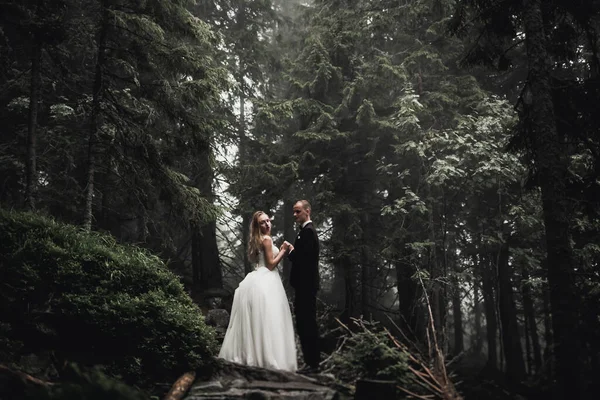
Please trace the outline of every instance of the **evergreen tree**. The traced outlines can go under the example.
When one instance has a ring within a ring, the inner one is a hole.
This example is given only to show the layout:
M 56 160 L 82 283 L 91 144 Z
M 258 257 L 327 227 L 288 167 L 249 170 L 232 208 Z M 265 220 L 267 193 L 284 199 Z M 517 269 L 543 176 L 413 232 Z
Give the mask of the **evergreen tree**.
M 517 103 L 521 124 L 513 142 L 513 148 L 523 149 L 528 156 L 533 183 L 541 189 L 541 202 L 543 209 L 547 258 L 545 262 L 552 310 L 552 331 L 560 390 L 563 396 L 583 397 L 588 379 L 583 371 L 591 360 L 583 354 L 582 303 L 586 291 L 576 277 L 577 261 L 572 243 L 573 218 L 585 192 L 572 175 L 573 161 L 583 154 L 593 154 L 594 148 L 589 139 L 597 132 L 595 128 L 577 123 L 589 112 L 585 107 L 574 111 L 572 105 L 578 102 L 581 94 L 589 100 L 598 93 L 588 89 L 597 85 L 594 72 L 597 68 L 597 30 L 598 2 L 560 2 L 550 3 L 532 0 L 510 3 L 470 1 L 458 2 L 452 27 L 456 32 L 472 34 L 479 39 L 473 43 L 470 61 L 512 69 L 526 68 L 528 74 Z M 589 176 L 597 176 L 592 170 L 588 170 Z M 518 54 L 524 54 L 525 64 Z M 594 185 L 582 184 L 590 189 Z

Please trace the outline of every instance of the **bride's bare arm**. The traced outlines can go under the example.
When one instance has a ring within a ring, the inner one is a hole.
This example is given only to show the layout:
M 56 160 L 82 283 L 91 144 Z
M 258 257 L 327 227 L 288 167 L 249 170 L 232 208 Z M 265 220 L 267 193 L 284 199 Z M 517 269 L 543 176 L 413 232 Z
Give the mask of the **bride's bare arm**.
M 266 265 L 269 270 L 273 270 L 275 267 L 281 260 L 287 252 L 287 248 L 286 248 L 279 252 L 277 256 L 273 257 L 272 242 L 272 238 L 269 236 L 265 236 L 262 242 L 264 254 L 265 254 L 265 261 Z

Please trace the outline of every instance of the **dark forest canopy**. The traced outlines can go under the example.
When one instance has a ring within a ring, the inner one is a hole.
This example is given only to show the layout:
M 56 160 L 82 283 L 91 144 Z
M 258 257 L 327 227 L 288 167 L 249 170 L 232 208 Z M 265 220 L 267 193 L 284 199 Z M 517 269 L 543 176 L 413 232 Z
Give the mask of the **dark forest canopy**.
M 556 398 L 583 398 L 597 388 L 600 357 L 600 118 L 600 1 L 484 0 L 198 0 L 70 0 L 28 1 L 6 0 L 0 3 L 0 206 L 5 209 L 28 210 L 92 231 L 111 234 L 118 242 L 144 247 L 163 258 L 199 303 L 209 290 L 233 289 L 251 266 L 245 255 L 249 218 L 258 208 L 274 216 L 275 241 L 293 238 L 292 202 L 303 197 L 311 201 L 322 241 L 320 298 L 342 322 L 360 316 L 398 325 L 410 341 L 423 346 L 435 338 L 447 359 L 459 356 L 502 376 L 512 388 L 527 383 L 551 389 Z

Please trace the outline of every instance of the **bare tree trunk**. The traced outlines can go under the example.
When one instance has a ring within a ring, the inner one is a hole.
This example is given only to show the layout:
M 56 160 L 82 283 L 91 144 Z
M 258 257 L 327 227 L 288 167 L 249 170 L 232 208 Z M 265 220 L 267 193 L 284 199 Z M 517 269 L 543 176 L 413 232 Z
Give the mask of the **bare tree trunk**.
M 294 200 L 291 198 L 291 194 L 289 190 L 288 190 L 285 196 L 284 206 L 283 213 L 284 213 L 283 220 L 283 227 L 284 239 L 292 243 L 294 242 L 295 238 L 295 229 L 293 213 L 292 209 L 293 209 Z M 290 293 L 291 287 L 289 283 L 289 279 L 291 270 L 291 261 L 286 257 L 284 257 L 283 264 L 283 281 L 286 292 Z
M 417 327 L 418 316 L 421 312 L 419 307 L 418 300 L 420 296 L 420 287 L 417 282 L 413 277 L 416 271 L 415 267 L 411 261 L 411 255 L 410 251 L 405 244 L 400 245 L 404 250 L 401 255 L 399 260 L 395 264 L 399 306 L 400 322 L 399 326 L 406 335 L 412 339 L 424 339 L 418 336 L 421 330 Z
M 202 289 L 223 289 L 222 274 L 222 266 L 220 260 L 216 237 L 216 221 L 211 221 L 201 227 L 201 268 L 200 285 Z
M 474 280 L 473 290 L 474 302 L 473 306 L 474 320 L 474 331 L 475 339 L 473 342 L 473 350 L 476 355 L 480 354 L 482 350 L 483 344 L 482 337 L 483 339 L 482 321 L 481 304 L 479 296 L 479 283 L 476 276 Z M 479 265 L 476 261 L 473 265 Z
M 443 294 L 440 279 L 442 276 L 442 265 L 444 254 L 443 250 L 438 242 L 436 228 L 441 225 L 439 214 L 436 205 L 432 202 L 430 205 L 429 224 L 429 241 L 434 244 L 430 252 L 429 265 L 430 270 L 431 292 L 430 298 L 434 328 L 436 335 L 437 344 L 442 349 L 446 347 L 444 345 L 445 341 L 444 336 L 445 332 L 444 328 L 445 324 L 444 312 L 445 306 L 443 303 Z
M 547 265 L 554 338 L 554 346 L 560 394 L 565 398 L 580 398 L 587 392 L 583 370 L 582 346 L 579 326 L 580 300 L 575 283 L 575 277 L 573 269 L 576 264 L 573 256 L 569 233 L 570 218 L 570 208 L 566 194 L 567 170 L 568 166 L 563 145 L 557 131 L 552 93 L 550 71 L 550 58 L 547 49 L 547 36 L 545 32 L 541 0 L 524 0 L 523 22 L 525 27 L 527 56 L 529 64 L 529 86 L 532 95 L 528 110 L 531 116 L 531 136 L 533 143 L 536 168 L 542 195 L 543 212 L 546 231 Z
M 357 317 L 358 313 L 356 297 L 357 287 L 357 278 L 355 275 L 355 270 L 349 258 L 347 250 L 344 246 L 348 243 L 346 239 L 348 215 L 339 215 L 334 218 L 331 242 L 332 243 L 333 263 L 335 273 L 342 277 L 343 287 L 341 293 L 343 297 L 339 300 L 342 307 L 341 319 L 347 322 L 350 317 Z
M 529 277 L 524 265 L 522 268 L 522 275 L 523 281 L 522 288 L 523 304 L 529 335 L 531 339 L 531 347 L 533 351 L 533 359 L 531 363 L 531 370 L 536 373 L 540 372 L 542 361 L 541 349 L 539 339 L 539 335 L 536 322 L 535 313 L 532 294 L 530 285 L 528 281 Z
M 374 300 L 375 296 L 373 294 L 374 276 L 373 269 L 376 268 L 369 252 L 369 244 L 371 237 L 369 228 L 374 221 L 372 221 L 367 213 L 363 213 L 361 220 L 361 224 L 363 228 L 363 237 L 361 243 L 362 248 L 361 253 L 361 313 L 365 318 L 370 319 L 376 318 L 374 310 Z
M 37 137 L 38 113 L 41 90 L 41 63 L 42 47 L 38 40 L 34 37 L 32 50 L 31 63 L 30 96 L 27 144 L 26 179 L 25 202 L 27 209 L 34 210 L 36 205 L 36 199 L 38 183 L 37 174 L 37 157 L 36 153 L 37 147 Z
M 461 354 L 464 350 L 464 343 L 463 322 L 461 306 L 461 297 L 460 282 L 456 277 L 453 281 L 454 285 L 452 293 L 453 312 L 454 330 L 454 354 Z
M 524 327 L 525 349 L 525 369 L 527 374 L 531 374 L 533 366 L 531 352 L 531 341 L 529 329 L 529 324 L 528 317 L 525 313 L 524 318 Z
M 550 309 L 550 297 L 549 288 L 545 287 L 543 294 L 544 327 L 544 341 L 545 339 L 544 358 L 545 370 L 544 372 L 550 376 L 554 373 L 554 353 L 552 349 L 553 343 L 552 321 L 552 317 Z
M 195 231 L 198 249 L 195 256 L 200 258 L 197 265 L 200 270 L 199 285 L 201 290 L 212 289 L 222 289 L 223 285 L 222 278 L 222 267 L 219 255 L 216 234 L 216 221 L 208 221 L 199 226 Z M 211 163 L 211 149 L 209 141 L 206 141 L 201 144 L 201 151 L 199 157 L 196 185 L 204 197 L 213 205 L 214 199 L 213 187 L 214 179 L 214 172 Z
M 243 255 L 244 269 L 245 275 L 249 273 L 254 269 L 250 261 L 248 254 L 249 228 L 250 230 L 251 217 L 248 213 L 243 211 L 242 218 L 242 235 Z
M 241 73 L 238 79 L 238 83 L 240 86 L 239 103 L 240 101 L 240 112 L 238 122 L 238 136 L 239 140 L 238 155 L 241 165 L 247 161 L 248 155 L 246 131 L 245 110 L 245 102 L 244 81 L 243 76 Z M 251 220 L 251 216 L 246 209 L 243 203 L 244 199 L 242 199 L 241 209 L 242 219 L 242 245 L 243 251 L 244 273 L 247 274 L 253 270 L 253 266 L 250 261 L 248 255 L 248 248 L 249 232 Z
M 482 276 L 482 289 L 486 321 L 486 332 L 488 352 L 487 368 L 496 369 L 498 368 L 497 348 L 497 343 L 496 339 L 498 330 L 497 323 L 493 278 L 492 268 L 489 261 L 489 257 L 482 257 L 480 264 L 480 268 Z
M 106 54 L 106 44 L 108 29 L 108 20 L 109 16 L 106 1 L 101 2 L 102 14 L 98 35 L 98 47 L 92 96 L 92 103 L 88 143 L 88 166 L 83 225 L 85 230 L 90 231 L 92 226 L 93 214 L 94 186 L 94 182 L 96 170 L 96 150 L 100 112 L 100 105 L 103 95 L 103 70 Z
M 524 362 L 520 336 L 513 293 L 513 286 L 510 277 L 509 252 L 509 244 L 506 242 L 501 245 L 497 266 L 498 274 L 498 291 L 500 318 L 502 326 L 502 340 L 506 364 L 506 369 L 505 373 L 508 381 L 514 383 L 521 382 L 525 376 L 525 366 Z
M 344 277 L 345 287 L 344 294 L 345 292 L 344 314 L 348 317 L 357 317 L 356 285 L 356 278 L 354 268 L 349 259 L 344 255 L 341 260 L 344 272 Z
M 201 234 L 200 229 L 198 225 L 195 221 L 190 221 L 190 227 L 192 236 L 191 241 L 191 248 L 192 270 L 192 291 L 196 300 L 199 301 L 199 294 L 201 271 L 202 268 L 201 263 L 202 256 L 201 243 Z

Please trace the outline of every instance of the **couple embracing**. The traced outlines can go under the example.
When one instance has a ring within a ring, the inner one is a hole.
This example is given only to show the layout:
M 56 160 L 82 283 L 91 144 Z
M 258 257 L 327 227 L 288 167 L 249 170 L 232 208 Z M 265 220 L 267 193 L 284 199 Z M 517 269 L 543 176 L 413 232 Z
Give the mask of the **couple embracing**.
M 248 246 L 249 259 L 256 264 L 255 270 L 247 275 L 235 291 L 229 325 L 219 354 L 220 358 L 247 365 L 295 372 L 297 368 L 296 350 L 291 312 L 285 291 L 278 271 L 276 267 L 286 255 L 291 262 L 290 284 L 294 289 L 294 310 L 296 318 L 296 326 L 306 367 L 297 372 L 304 373 L 315 373 L 319 371 L 320 358 L 318 328 L 316 318 L 316 294 L 319 288 L 319 241 L 311 220 L 311 207 L 308 201 L 300 200 L 293 205 L 294 218 L 301 228 L 296 237 L 293 245 L 286 241 L 278 249 L 273 243 L 271 236 L 271 222 L 269 216 L 261 211 L 255 212 L 250 226 L 250 236 Z

